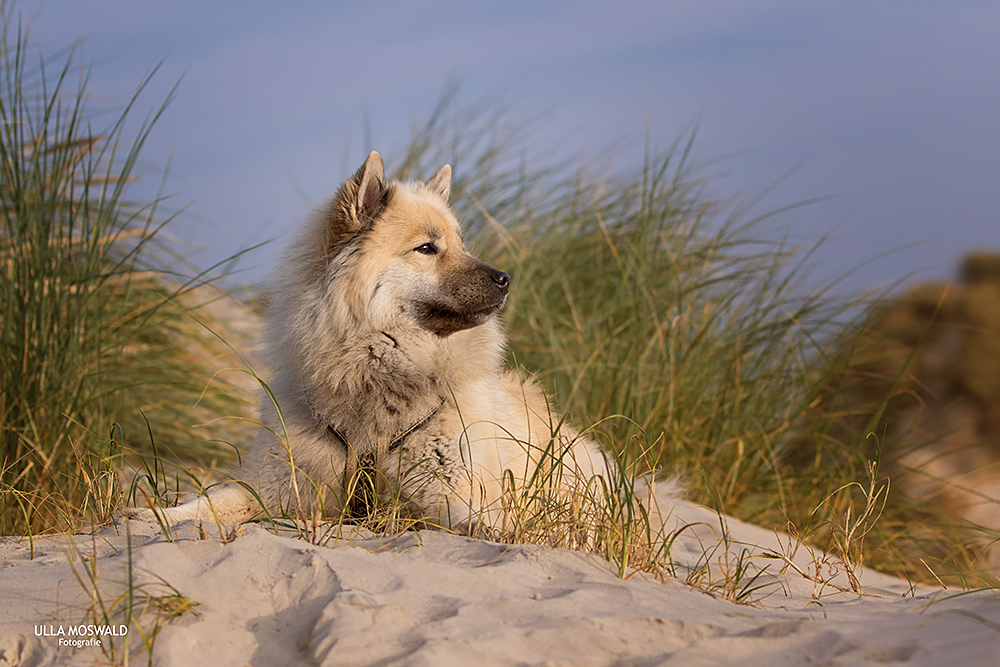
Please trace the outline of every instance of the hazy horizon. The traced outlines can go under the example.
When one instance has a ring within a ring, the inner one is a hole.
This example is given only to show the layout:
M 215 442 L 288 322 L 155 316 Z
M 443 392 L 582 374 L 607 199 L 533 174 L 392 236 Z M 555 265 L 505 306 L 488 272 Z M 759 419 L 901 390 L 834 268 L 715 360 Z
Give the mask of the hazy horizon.
M 820 197 L 825 200 L 783 216 L 794 240 L 806 245 L 831 233 L 819 260 L 819 274 L 832 276 L 890 249 L 917 244 L 884 257 L 848 279 L 850 288 L 886 284 L 915 271 L 922 278 L 948 278 L 961 255 L 976 247 L 1000 248 L 1000 226 L 994 220 L 1000 157 L 1000 86 L 995 85 L 1000 57 L 1000 6 L 985 1 L 849 3 L 804 6 L 790 1 L 514 3 L 465 5 L 448 1 L 345 5 L 308 2 L 281 6 L 182 1 L 168 4 L 21 2 L 14 7 L 31 24 L 31 37 L 49 53 L 82 37 L 85 57 L 98 63 L 91 75 L 92 106 L 120 107 L 149 69 L 164 61 L 143 101 L 152 107 L 180 80 L 177 96 L 156 129 L 143 159 L 150 171 L 171 162 L 167 190 L 189 205 L 174 231 L 190 247 L 193 260 L 203 267 L 269 237 L 280 239 L 245 259 L 245 280 L 259 281 L 283 244 L 281 238 L 363 160 L 368 141 L 391 161 L 404 147 L 412 125 L 426 116 L 449 82 L 460 81 L 462 101 L 502 100 L 512 122 L 535 118 L 532 145 L 550 158 L 597 157 L 608 145 L 621 145 L 614 164 L 623 168 L 640 164 L 645 139 L 662 148 L 697 123 L 696 155 L 717 178 L 712 191 L 724 196 L 757 191 L 786 177 L 758 206 L 758 212 Z

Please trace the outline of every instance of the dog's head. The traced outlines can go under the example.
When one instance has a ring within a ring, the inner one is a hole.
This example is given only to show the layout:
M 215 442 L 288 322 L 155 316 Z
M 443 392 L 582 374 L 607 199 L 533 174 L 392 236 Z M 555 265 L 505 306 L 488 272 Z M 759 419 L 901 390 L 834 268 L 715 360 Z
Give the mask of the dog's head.
M 325 266 L 324 277 L 329 290 L 336 291 L 355 316 L 377 327 L 387 326 L 400 317 L 410 318 L 420 327 L 441 337 L 480 325 L 501 309 L 508 294 L 509 276 L 472 256 L 465 248 L 457 220 L 448 204 L 452 169 L 447 164 L 428 182 L 386 183 L 381 155 L 373 151 L 358 171 L 338 191 L 325 216 L 322 254 Z

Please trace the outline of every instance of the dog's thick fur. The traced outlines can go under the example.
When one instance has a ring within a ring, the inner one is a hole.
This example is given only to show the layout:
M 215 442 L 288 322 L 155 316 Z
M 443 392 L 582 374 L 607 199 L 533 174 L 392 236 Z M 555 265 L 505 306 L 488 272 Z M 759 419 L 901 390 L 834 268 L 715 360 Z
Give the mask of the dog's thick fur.
M 271 515 L 338 515 L 350 501 L 355 472 L 367 462 L 377 467 L 381 494 L 400 498 L 414 516 L 444 527 L 467 529 L 479 522 L 498 527 L 503 520 L 501 497 L 505 484 L 527 484 L 541 465 L 543 477 L 571 487 L 608 472 L 607 462 L 597 446 L 554 419 L 545 396 L 531 380 L 504 368 L 506 340 L 498 315 L 508 295 L 508 276 L 471 256 L 465 248 L 458 223 L 448 204 L 452 169 L 446 164 L 429 182 L 386 183 L 381 156 L 373 151 L 360 169 L 305 226 L 292 243 L 273 279 L 267 305 L 265 347 L 273 377 L 262 405 L 262 427 L 236 477 L 255 490 Z M 256 517 L 263 509 L 242 483 L 231 483 L 176 508 L 156 510 L 175 520 L 191 518 L 234 524 Z M 151 510 L 132 510 L 131 515 L 152 520 Z

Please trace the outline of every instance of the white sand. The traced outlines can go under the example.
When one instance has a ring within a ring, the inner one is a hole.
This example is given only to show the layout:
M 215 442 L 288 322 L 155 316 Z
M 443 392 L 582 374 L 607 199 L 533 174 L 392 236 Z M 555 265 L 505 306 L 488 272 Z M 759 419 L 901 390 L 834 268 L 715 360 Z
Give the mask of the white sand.
M 107 607 L 122 599 L 130 556 L 138 604 L 146 592 L 163 595 L 166 581 L 198 606 L 163 625 L 154 648 L 154 663 L 161 665 L 473 665 L 885 665 L 1000 665 L 1000 593 L 986 591 L 967 594 L 919 587 L 876 573 L 863 573 L 864 596 L 817 585 L 792 571 L 781 576 L 778 562 L 754 557 L 753 562 L 774 572 L 758 579 L 754 605 L 737 604 L 674 580 L 662 584 L 640 573 L 620 580 L 613 565 L 590 555 L 535 546 L 505 546 L 429 530 L 397 537 L 365 536 L 319 546 L 248 524 L 232 542 L 222 543 L 215 530 L 203 540 L 196 525 L 179 525 L 180 539 L 170 543 L 152 526 L 133 523 L 131 554 L 122 527 L 107 529 L 96 535 L 35 539 L 35 559 L 29 559 L 29 540 L 8 538 L 0 542 L 0 665 L 107 664 L 98 647 L 59 647 L 59 636 L 36 636 L 36 629 L 52 634 L 92 620 L 86 614 L 93 601 L 70 567 L 70 559 L 84 579 L 90 563 L 96 563 L 100 595 Z M 701 522 L 695 531 L 687 531 L 674 547 L 674 559 L 693 567 L 717 546 L 718 515 L 682 502 L 675 517 L 682 522 Z M 776 549 L 780 537 L 729 518 L 730 546 L 713 551 L 711 576 L 719 584 L 727 553 L 732 564 L 746 542 Z M 138 621 L 148 633 L 155 626 L 151 611 Z M 143 643 L 135 626 L 128 636 L 134 649 Z M 811 561 L 801 548 L 796 559 L 804 567 Z M 130 657 L 131 664 L 146 664 L 144 654 Z

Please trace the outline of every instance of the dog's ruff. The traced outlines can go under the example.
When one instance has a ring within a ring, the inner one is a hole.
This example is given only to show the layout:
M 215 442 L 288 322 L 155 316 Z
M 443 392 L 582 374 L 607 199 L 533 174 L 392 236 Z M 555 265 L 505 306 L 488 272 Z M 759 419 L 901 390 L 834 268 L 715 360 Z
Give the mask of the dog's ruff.
M 196 519 L 234 525 L 262 514 L 261 501 L 270 515 L 339 516 L 350 499 L 351 475 L 366 461 L 378 467 L 381 495 L 399 497 L 413 516 L 443 527 L 463 530 L 478 522 L 497 528 L 505 522 L 501 499 L 506 484 L 525 485 L 541 465 L 550 486 L 578 489 L 596 476 L 608 477 L 607 461 L 595 444 L 562 423 L 537 385 L 517 372 L 504 370 L 506 338 L 497 316 L 507 297 L 509 277 L 468 254 L 456 219 L 448 204 L 451 170 L 447 164 L 428 182 L 386 183 L 381 156 L 373 151 L 359 170 L 297 234 L 273 278 L 267 298 L 265 348 L 274 375 L 269 385 L 277 404 L 266 394 L 262 401 L 261 428 L 233 481 L 181 506 L 154 510 L 168 520 Z M 152 521 L 153 509 L 131 509 L 130 516 Z

